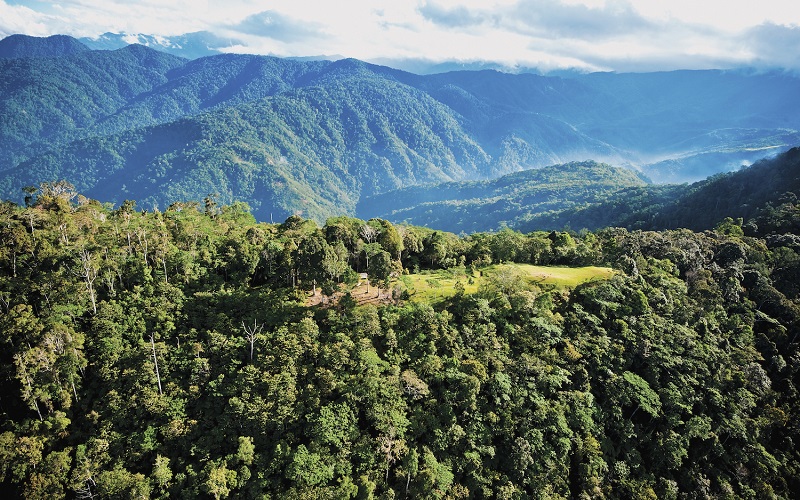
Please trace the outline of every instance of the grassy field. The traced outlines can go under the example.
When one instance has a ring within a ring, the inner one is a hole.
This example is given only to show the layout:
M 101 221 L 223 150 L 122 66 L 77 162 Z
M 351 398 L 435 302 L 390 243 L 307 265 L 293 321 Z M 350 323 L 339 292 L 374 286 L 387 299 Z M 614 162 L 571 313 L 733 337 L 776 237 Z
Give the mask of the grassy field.
M 434 302 L 442 300 L 452 296 L 456 293 L 456 283 L 460 282 L 464 287 L 465 293 L 476 293 L 481 284 L 494 277 L 515 275 L 532 284 L 549 285 L 558 288 L 572 288 L 587 281 L 608 279 L 615 273 L 611 268 L 597 267 L 556 267 L 536 266 L 528 264 L 500 264 L 481 269 L 473 276 L 469 270 L 459 269 L 440 270 L 433 272 L 427 272 L 402 276 L 398 281 L 402 283 L 409 292 L 412 300 L 419 301 Z
M 398 286 L 408 291 L 412 301 L 434 303 L 455 296 L 457 283 L 464 287 L 464 292 L 468 294 L 476 293 L 481 285 L 493 279 L 522 279 L 532 286 L 538 285 L 563 289 L 570 289 L 587 281 L 609 279 L 615 272 L 611 268 L 597 267 L 552 267 L 513 263 L 495 265 L 477 270 L 473 274 L 471 270 L 463 268 L 454 268 L 445 270 L 429 271 L 401 276 L 390 284 L 390 289 L 384 291 L 374 286 L 368 287 L 365 279 L 349 290 L 359 305 L 389 303 L 393 301 L 391 288 Z M 341 292 L 331 299 L 318 295 L 308 297 L 307 305 L 334 304 L 341 296 Z

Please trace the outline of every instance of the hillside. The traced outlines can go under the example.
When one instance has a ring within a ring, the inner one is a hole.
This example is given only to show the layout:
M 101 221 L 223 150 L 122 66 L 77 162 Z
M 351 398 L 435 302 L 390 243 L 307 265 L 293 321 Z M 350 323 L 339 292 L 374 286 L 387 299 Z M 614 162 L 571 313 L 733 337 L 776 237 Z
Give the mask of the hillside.
M 11 35 L 0 40 L 0 59 L 41 58 L 62 57 L 76 54 L 91 50 L 88 47 L 71 37 L 64 35 L 55 35 L 44 38 L 18 34 Z
M 34 179 L 77 178 L 76 186 L 84 193 L 119 203 L 126 198 L 138 198 L 143 205 L 165 207 L 170 201 L 184 197 L 199 199 L 218 192 L 221 201 L 246 200 L 260 219 L 283 218 L 296 212 L 321 220 L 334 214 L 353 213 L 360 193 L 370 194 L 416 183 L 479 176 L 488 161 L 482 150 L 472 141 L 445 107 L 416 90 L 389 81 L 361 78 L 348 86 L 310 87 L 247 104 L 222 109 L 156 127 L 146 128 L 108 137 L 85 139 L 31 160 L 8 172 L 0 185 L 9 193 L 14 186 L 35 183 Z
M 634 219 L 641 220 L 640 227 L 652 229 L 683 227 L 698 230 L 711 228 L 725 217 L 741 218 L 749 220 L 759 217 L 769 219 L 769 213 L 776 207 L 794 199 L 800 191 L 800 148 L 794 148 L 770 160 L 762 160 L 747 168 L 732 172 L 717 175 L 692 185 L 677 199 L 648 209 L 622 221 L 626 225 L 632 225 Z M 758 226 L 750 226 L 750 231 L 768 235 L 774 224 L 768 220 L 763 220 L 763 226 L 759 232 Z
M 570 210 L 574 210 L 604 201 L 618 191 L 626 188 L 646 186 L 647 182 L 630 170 L 589 161 L 539 168 L 511 174 L 489 181 L 477 181 L 413 187 L 364 198 L 357 207 L 358 216 L 366 219 L 376 217 L 454 232 L 488 231 L 505 225 L 515 228 L 526 224 L 529 219 Z M 553 227 L 538 227 L 535 229 L 560 229 L 568 223 Z
M 123 106 L 167 81 L 167 72 L 184 64 L 183 60 L 138 46 L 130 46 L 113 52 L 91 51 L 60 58 L 29 58 L 0 60 L 0 172 L 16 166 L 22 161 L 79 138 L 95 136 L 102 131 L 93 130 L 101 120 L 111 115 Z M 149 123 L 137 117 L 125 124 L 127 128 Z M 14 192 L 4 191 L 2 196 L 18 198 L 18 187 Z
M 799 227 L 779 237 L 747 237 L 733 221 L 715 231 L 631 231 L 615 228 L 572 235 L 563 231 L 520 233 L 508 229 L 464 236 L 374 219 L 333 218 L 323 227 L 293 215 L 280 224 L 257 223 L 244 206 L 174 201 L 166 211 L 139 210 L 133 200 L 116 209 L 59 184 L 43 184 L 24 207 L 0 201 L 0 487 L 7 498 L 475 498 L 667 498 L 795 498 L 800 490 L 800 391 Z M 784 215 L 798 214 L 797 198 L 786 201 Z M 366 272 L 372 294 L 355 286 Z
M 610 226 L 617 226 L 635 229 L 657 230 L 686 228 L 698 231 L 712 229 L 727 218 L 742 219 L 744 223 L 743 230 L 750 235 L 765 236 L 800 230 L 800 221 L 792 205 L 800 192 L 800 148 L 794 148 L 773 158 L 761 160 L 750 166 L 736 171 L 716 175 L 691 185 L 651 186 L 621 190 L 600 203 L 591 206 L 567 210 L 556 215 L 554 227 L 564 227 L 557 222 L 568 221 L 581 221 L 579 226 L 593 229 Z M 537 224 L 521 224 L 514 226 L 523 231 L 537 229 L 548 217 L 542 217 Z
M 507 175 L 492 181 L 449 183 L 412 187 L 365 198 L 357 205 L 357 213 L 364 218 L 375 217 L 456 232 L 488 231 L 507 226 L 523 232 L 569 228 L 595 230 L 610 226 L 654 230 L 686 228 L 699 231 L 713 228 L 726 217 L 741 218 L 750 222 L 744 228 L 751 233 L 765 235 L 778 228 L 771 219 L 787 215 L 775 213 L 780 206 L 793 199 L 800 190 L 800 149 L 793 148 L 786 152 L 732 172 L 722 173 L 690 185 L 657 185 L 649 183 L 629 170 L 591 162 L 580 162 L 541 168 Z
M 333 62 L 228 54 L 186 60 L 136 44 L 118 50 L 58 51 L 58 43 L 77 47 L 75 39 L 32 40 L 8 38 L 2 41 L 28 55 L 22 48 L 33 43 L 48 47 L 50 57 L 26 57 L 0 60 L 0 198 L 22 201 L 22 188 L 42 181 L 69 180 L 87 194 L 118 203 L 127 198 L 162 207 L 175 198 L 200 200 L 216 192 L 224 202 L 247 201 L 261 220 L 299 212 L 322 222 L 327 216 L 353 213 L 361 198 L 425 183 L 490 180 L 510 173 L 590 158 L 633 168 L 660 182 L 695 181 L 794 146 L 800 138 L 800 86 L 795 76 L 773 73 L 755 74 L 742 71 L 695 71 L 633 75 L 596 74 L 562 77 L 480 71 L 462 71 L 423 76 L 348 59 Z

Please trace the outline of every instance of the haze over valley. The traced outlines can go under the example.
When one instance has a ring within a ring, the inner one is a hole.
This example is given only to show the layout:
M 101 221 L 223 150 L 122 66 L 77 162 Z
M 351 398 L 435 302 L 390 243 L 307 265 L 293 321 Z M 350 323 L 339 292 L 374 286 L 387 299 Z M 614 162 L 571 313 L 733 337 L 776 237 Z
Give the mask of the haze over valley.
M 294 213 L 322 221 L 333 215 L 355 215 L 358 202 L 396 189 L 447 182 L 491 180 L 510 173 L 589 159 L 631 169 L 646 183 L 691 183 L 782 152 L 798 143 L 800 124 L 798 78 L 783 71 L 705 70 L 646 73 L 595 73 L 554 76 L 481 70 L 419 75 L 352 59 L 306 61 L 265 56 L 222 54 L 189 60 L 135 44 L 112 50 L 92 50 L 72 37 L 35 38 L 17 35 L 0 40 L 3 126 L 0 132 L 0 194 L 7 199 L 22 200 L 22 188 L 43 181 L 68 180 L 87 196 L 117 204 L 133 198 L 143 207 L 164 209 L 176 200 L 200 200 L 213 193 L 222 202 L 247 201 L 259 220 L 282 220 Z

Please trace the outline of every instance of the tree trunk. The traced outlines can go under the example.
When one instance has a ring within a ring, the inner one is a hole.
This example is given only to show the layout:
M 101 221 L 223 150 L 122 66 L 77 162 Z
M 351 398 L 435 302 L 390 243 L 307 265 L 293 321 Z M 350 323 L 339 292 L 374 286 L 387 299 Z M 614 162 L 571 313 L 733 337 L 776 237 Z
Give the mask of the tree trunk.
M 31 399 L 33 403 L 39 417 L 41 422 L 43 422 L 43 417 L 39 408 L 38 404 L 34 395 L 31 382 L 29 377 L 27 375 L 26 377 L 26 381 L 28 385 L 29 390 L 31 394 Z
M 154 342 L 154 335 L 151 334 L 150 338 L 153 354 L 154 364 L 155 368 L 155 372 L 157 379 L 159 394 L 163 395 L 160 377 L 157 360 L 156 352 Z

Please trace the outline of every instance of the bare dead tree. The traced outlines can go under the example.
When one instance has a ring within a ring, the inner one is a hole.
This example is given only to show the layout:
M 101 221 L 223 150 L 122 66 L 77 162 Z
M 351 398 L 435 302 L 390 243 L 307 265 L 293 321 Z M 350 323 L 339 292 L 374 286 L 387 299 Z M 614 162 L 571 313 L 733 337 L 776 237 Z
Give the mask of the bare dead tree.
M 144 228 L 137 228 L 135 232 L 139 242 L 139 244 L 143 251 L 143 255 L 145 264 L 149 263 L 148 262 L 148 246 L 147 233 Z
M 252 327 L 247 326 L 243 320 L 242 322 L 242 326 L 245 333 L 245 337 L 248 341 L 250 345 L 249 359 L 252 360 L 254 353 L 254 347 L 255 341 L 257 337 L 263 330 L 264 323 L 258 324 L 254 318 Z
M 72 271 L 73 274 L 83 279 L 91 300 L 94 314 L 97 314 L 96 295 L 94 283 L 98 275 L 98 268 L 93 260 L 91 252 L 88 251 L 84 248 L 82 248 L 79 255 L 80 259 L 80 266 Z
M 82 487 L 76 488 L 75 489 L 76 498 L 81 499 L 94 499 L 95 495 L 92 489 L 96 487 L 96 483 L 90 475 L 84 482 Z
M 368 243 L 372 243 L 376 240 L 379 233 L 378 229 L 368 224 L 364 224 L 360 229 L 360 234 L 364 241 Z

